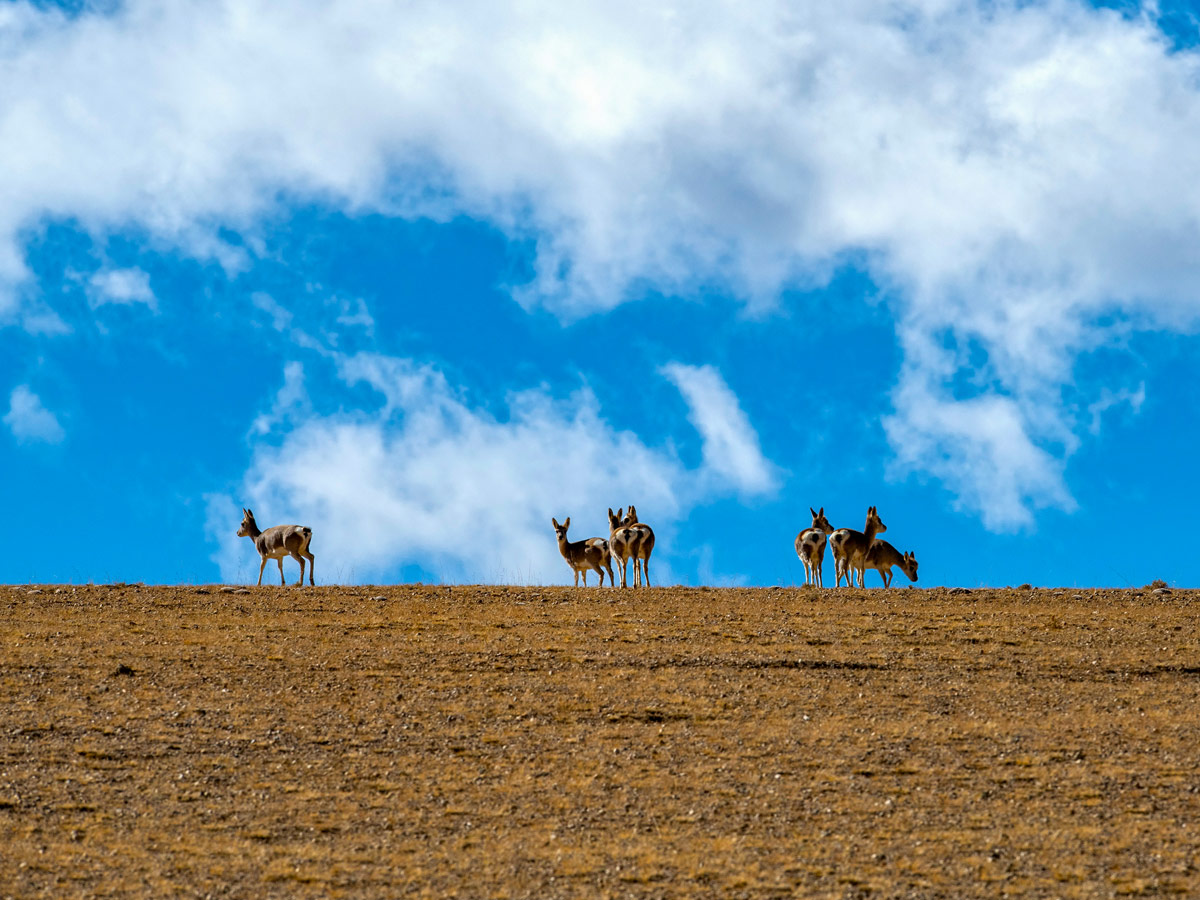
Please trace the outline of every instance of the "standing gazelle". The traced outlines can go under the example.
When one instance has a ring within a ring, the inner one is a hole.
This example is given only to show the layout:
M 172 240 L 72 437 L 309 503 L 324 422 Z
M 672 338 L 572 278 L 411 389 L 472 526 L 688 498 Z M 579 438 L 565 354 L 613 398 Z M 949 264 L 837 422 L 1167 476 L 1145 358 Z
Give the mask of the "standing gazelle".
M 823 507 L 818 511 L 811 508 L 812 526 L 799 532 L 795 540 L 795 549 L 800 560 L 804 566 L 806 574 L 806 585 L 811 584 L 817 587 L 823 587 L 822 563 L 827 541 L 827 536 L 835 531 L 825 516 Z
M 835 586 L 840 586 L 841 577 L 846 576 L 848 586 L 853 586 L 853 573 L 858 572 L 858 587 L 864 587 L 863 583 L 866 555 L 876 534 L 887 531 L 886 526 L 879 517 L 875 506 L 871 506 L 868 510 L 865 527 L 862 532 L 850 529 L 838 529 L 828 539 L 834 555 L 836 579 Z
M 243 508 L 244 517 L 236 535 L 251 537 L 261 558 L 260 571 L 258 582 L 259 587 L 267 559 L 277 559 L 282 583 L 286 584 L 283 571 L 283 558 L 289 555 L 300 563 L 300 578 L 296 586 L 301 586 L 303 582 L 306 557 L 309 562 L 310 585 L 316 585 L 312 575 L 315 568 L 315 559 L 309 551 L 309 546 L 312 536 L 312 530 L 306 526 L 290 525 L 273 526 L 262 532 L 257 526 L 252 510 Z
M 635 568 L 635 585 L 637 574 L 637 546 L 642 536 L 632 528 L 624 524 L 623 508 L 614 513 L 612 509 L 608 507 L 608 516 L 610 528 L 609 548 L 612 556 L 615 560 L 622 577 L 621 582 L 622 588 L 628 587 L 627 576 L 627 567 L 630 560 L 634 560 Z
M 893 576 L 892 567 L 898 565 L 913 583 L 917 581 L 918 563 L 913 552 L 907 552 L 902 555 L 887 541 L 876 539 L 868 549 L 865 560 L 865 568 L 875 569 L 881 574 L 885 588 L 889 587 Z
M 649 586 L 648 565 L 650 557 L 655 545 L 655 536 L 652 528 L 648 525 L 639 521 L 635 506 L 631 504 L 623 521 L 624 526 L 633 530 L 637 536 L 634 555 L 635 573 L 635 586 Z
M 582 571 L 585 588 L 588 569 L 598 572 L 601 588 L 604 583 L 604 573 L 607 568 L 610 586 L 615 586 L 609 555 L 609 542 L 601 538 L 591 538 L 574 542 L 567 541 L 567 533 L 571 520 L 568 516 L 562 524 L 557 522 L 556 518 L 552 517 L 552 523 L 555 531 L 560 552 L 574 572 L 575 578 L 575 586 L 578 587 L 580 574 Z

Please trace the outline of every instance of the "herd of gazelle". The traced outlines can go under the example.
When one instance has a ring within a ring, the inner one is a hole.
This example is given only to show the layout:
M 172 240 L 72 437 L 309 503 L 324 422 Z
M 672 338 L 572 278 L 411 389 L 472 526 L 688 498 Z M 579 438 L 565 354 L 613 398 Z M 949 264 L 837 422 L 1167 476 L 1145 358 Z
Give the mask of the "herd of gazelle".
M 853 586 L 853 575 L 857 573 L 858 586 L 863 588 L 865 571 L 870 568 L 879 571 L 886 587 L 892 582 L 892 567 L 897 566 L 915 583 L 918 564 L 913 552 L 900 554 L 891 544 L 875 536 L 887 530 L 873 505 L 868 511 L 864 530 L 834 529 L 825 517 L 824 508 L 812 511 L 812 525 L 798 533 L 794 548 L 805 569 L 806 583 L 823 588 L 822 566 L 826 544 L 833 548 L 837 587 L 844 576 L 848 586 Z M 616 586 L 611 560 L 616 560 L 621 576 L 621 587 L 627 587 L 627 566 L 631 560 L 634 565 L 634 586 L 650 586 L 648 566 L 655 543 L 654 529 L 638 520 L 636 508 L 631 504 L 627 511 L 607 509 L 611 536 L 607 539 L 595 537 L 573 542 L 567 539 L 570 516 L 562 523 L 551 517 L 560 552 L 574 572 L 577 587 L 581 573 L 586 587 L 588 570 L 597 572 L 602 587 L 606 571 L 611 586 Z M 244 508 L 242 523 L 236 535 L 251 538 L 261 558 L 258 586 L 268 559 L 277 559 L 282 584 L 286 583 L 283 571 L 283 558 L 289 555 L 300 563 L 299 585 L 303 584 L 306 558 L 308 562 L 310 584 L 314 584 L 315 559 L 309 549 L 313 531 L 306 526 L 282 525 L 259 530 L 252 510 Z
M 878 539 L 876 535 L 887 530 L 875 507 L 871 505 L 868 509 L 864 530 L 860 531 L 849 529 L 833 529 L 825 516 L 823 507 L 818 510 L 811 509 L 812 525 L 798 534 L 795 541 L 795 550 L 805 568 L 806 584 L 823 587 L 822 564 L 827 540 L 833 551 L 836 577 L 835 586 L 839 586 L 844 576 L 848 586 L 853 586 L 853 575 L 857 573 L 858 587 L 863 588 L 866 569 L 876 569 L 880 574 L 886 587 L 890 586 L 893 566 L 898 566 L 913 582 L 917 581 L 918 563 L 913 552 L 899 553 L 889 542 Z
M 638 520 L 636 508 L 631 504 L 626 513 L 623 508 L 616 510 L 608 509 L 610 535 L 608 539 L 598 537 L 572 542 L 567 539 L 570 517 L 560 524 L 555 517 L 551 517 L 560 552 L 574 573 L 577 587 L 581 573 L 586 587 L 588 570 L 597 572 L 602 587 L 604 582 L 604 572 L 608 574 L 610 586 L 616 586 L 610 560 L 616 560 L 621 576 L 621 587 L 627 587 L 627 566 L 631 560 L 634 565 L 634 586 L 649 586 L 648 564 L 655 544 L 655 536 L 652 528 Z

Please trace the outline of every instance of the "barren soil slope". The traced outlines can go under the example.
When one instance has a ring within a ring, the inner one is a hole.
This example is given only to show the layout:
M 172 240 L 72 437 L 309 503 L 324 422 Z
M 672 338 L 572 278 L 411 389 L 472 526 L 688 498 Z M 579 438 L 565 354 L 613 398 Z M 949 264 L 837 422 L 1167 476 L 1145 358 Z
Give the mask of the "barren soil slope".
M 1031 897 L 1200 896 L 1200 627 L 1200 595 L 1145 591 L 685 589 L 618 590 L 496 587 L 264 588 L 233 595 L 212 587 L 0 587 L 0 897 L 679 897 Z

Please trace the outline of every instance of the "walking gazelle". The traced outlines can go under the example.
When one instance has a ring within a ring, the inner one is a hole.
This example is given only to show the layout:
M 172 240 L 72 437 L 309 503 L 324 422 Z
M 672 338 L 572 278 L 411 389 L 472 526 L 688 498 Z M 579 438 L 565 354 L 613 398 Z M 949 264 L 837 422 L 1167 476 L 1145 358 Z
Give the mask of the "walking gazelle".
M 310 585 L 316 585 L 312 575 L 315 568 L 315 560 L 309 549 L 313 531 L 306 526 L 290 525 L 273 526 L 265 530 L 260 530 L 257 525 L 252 510 L 244 507 L 242 524 L 237 532 L 238 536 L 250 537 L 260 555 L 261 561 L 258 583 L 260 587 L 267 559 L 277 559 L 282 584 L 286 584 L 283 571 L 283 558 L 290 555 L 300 563 L 300 578 L 296 586 L 303 585 L 306 558 L 309 563 Z

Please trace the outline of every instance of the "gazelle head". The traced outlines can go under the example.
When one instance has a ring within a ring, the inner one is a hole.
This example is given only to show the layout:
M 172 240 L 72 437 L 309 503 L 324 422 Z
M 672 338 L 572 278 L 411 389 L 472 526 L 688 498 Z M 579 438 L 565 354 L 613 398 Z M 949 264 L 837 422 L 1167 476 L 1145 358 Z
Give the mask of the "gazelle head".
M 619 508 L 615 514 L 612 509 L 608 507 L 608 516 L 610 527 L 610 532 L 614 531 L 623 526 L 623 515 L 622 517 L 623 508 Z
M 823 507 L 815 511 L 810 507 L 810 512 L 812 515 L 812 528 L 818 529 L 827 535 L 832 534 L 834 530 L 828 521 L 824 513 Z
M 566 541 L 568 528 L 570 523 L 570 517 L 568 516 L 563 523 L 559 524 L 556 518 L 552 517 L 552 522 L 557 538 L 561 542 Z
M 918 562 L 914 553 L 910 551 L 905 553 L 901 565 L 902 569 L 912 582 L 918 581 Z
M 243 507 L 243 520 L 237 532 L 237 536 L 250 536 L 252 532 L 252 528 L 256 527 L 253 511 Z
M 875 533 L 881 533 L 886 532 L 887 528 L 878 515 L 876 506 L 872 506 L 868 508 L 867 525 L 868 529 L 874 523 Z
M 628 508 L 627 512 L 623 520 L 623 524 L 626 526 L 630 526 L 639 522 L 635 506 L 632 503 Z

